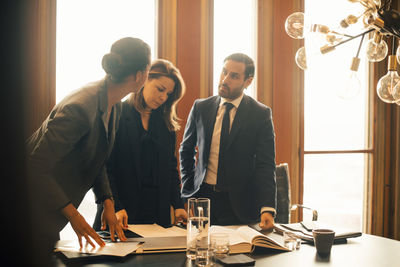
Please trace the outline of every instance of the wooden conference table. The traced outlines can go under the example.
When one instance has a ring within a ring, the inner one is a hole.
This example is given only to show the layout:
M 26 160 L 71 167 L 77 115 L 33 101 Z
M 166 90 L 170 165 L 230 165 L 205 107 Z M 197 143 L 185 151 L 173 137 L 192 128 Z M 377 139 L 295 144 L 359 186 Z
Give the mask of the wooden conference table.
M 330 256 L 322 258 L 317 254 L 314 246 L 307 244 L 302 244 L 299 250 L 291 252 L 278 252 L 270 250 L 257 251 L 248 255 L 256 260 L 255 266 L 270 266 L 289 267 L 300 266 L 311 267 L 315 266 L 324 267 L 343 267 L 347 266 L 354 267 L 400 267 L 400 241 L 390 239 L 366 234 L 364 234 L 360 237 L 354 238 L 350 238 L 346 244 L 337 244 L 333 245 Z M 60 267 L 65 266 L 89 266 L 93 267 L 120 266 L 145 266 L 149 267 L 166 266 L 195 266 L 194 262 L 186 259 L 185 253 L 182 252 L 178 253 L 151 254 L 139 255 L 129 255 L 122 259 L 105 259 L 97 258 L 69 261 L 62 260 L 58 258 L 56 260 L 56 266 Z M 221 266 L 217 264 L 213 266 Z

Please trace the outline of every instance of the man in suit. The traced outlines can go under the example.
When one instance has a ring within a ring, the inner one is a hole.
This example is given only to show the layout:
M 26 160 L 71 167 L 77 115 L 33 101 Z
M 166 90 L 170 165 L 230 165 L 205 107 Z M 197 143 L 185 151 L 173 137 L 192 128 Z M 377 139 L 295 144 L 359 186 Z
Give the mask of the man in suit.
M 206 197 L 211 199 L 211 223 L 223 225 L 260 223 L 262 229 L 273 229 L 276 197 L 275 172 L 275 137 L 271 112 L 270 108 L 256 101 L 242 92 L 253 82 L 255 66 L 252 59 L 245 54 L 237 53 L 226 57 L 220 78 L 218 95 L 195 101 L 189 115 L 185 130 L 183 141 L 180 147 L 180 166 L 182 181 L 182 197 L 186 199 L 192 197 Z M 196 146 L 198 151 L 196 163 Z

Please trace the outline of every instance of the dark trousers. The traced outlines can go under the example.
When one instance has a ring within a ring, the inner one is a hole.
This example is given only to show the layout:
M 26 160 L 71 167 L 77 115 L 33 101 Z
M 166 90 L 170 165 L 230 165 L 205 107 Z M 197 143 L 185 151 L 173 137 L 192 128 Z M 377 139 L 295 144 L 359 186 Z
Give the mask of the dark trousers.
M 210 198 L 210 221 L 211 225 L 234 225 L 243 224 L 233 211 L 228 192 L 215 191 L 214 187 L 204 183 L 200 186 L 200 190 L 193 196 L 199 198 Z

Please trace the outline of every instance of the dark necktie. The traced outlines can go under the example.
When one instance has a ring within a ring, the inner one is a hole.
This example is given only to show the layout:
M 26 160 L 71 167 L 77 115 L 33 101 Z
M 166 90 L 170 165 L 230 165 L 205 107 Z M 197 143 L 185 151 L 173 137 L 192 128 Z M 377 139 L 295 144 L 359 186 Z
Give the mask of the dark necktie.
M 226 163 L 226 156 L 225 158 L 226 147 L 228 143 L 230 126 L 230 118 L 229 114 L 231 109 L 234 107 L 233 104 L 227 102 L 223 104 L 225 105 L 225 111 L 222 122 L 221 129 L 220 144 L 219 151 L 219 155 L 217 175 L 217 188 L 222 191 L 226 191 L 227 190 Z

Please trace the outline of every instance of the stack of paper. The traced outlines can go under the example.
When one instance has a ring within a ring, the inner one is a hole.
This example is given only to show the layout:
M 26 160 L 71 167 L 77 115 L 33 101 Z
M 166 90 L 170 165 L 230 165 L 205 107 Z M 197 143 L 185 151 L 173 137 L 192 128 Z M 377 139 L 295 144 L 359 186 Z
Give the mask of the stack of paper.
M 176 226 L 168 227 L 170 228 L 165 228 L 156 224 L 137 224 L 135 225 L 128 225 L 128 230 L 129 230 L 144 237 L 167 237 L 182 236 L 186 236 L 186 229 L 183 229 Z

